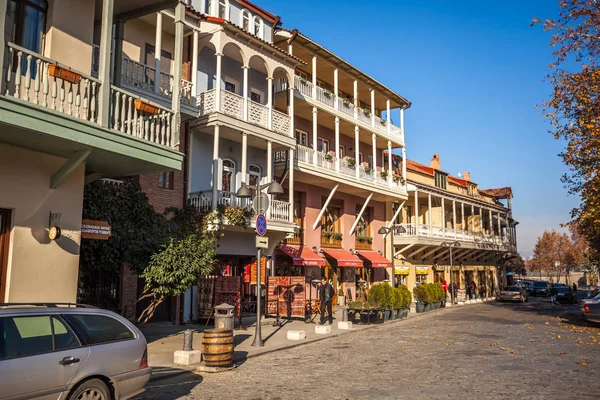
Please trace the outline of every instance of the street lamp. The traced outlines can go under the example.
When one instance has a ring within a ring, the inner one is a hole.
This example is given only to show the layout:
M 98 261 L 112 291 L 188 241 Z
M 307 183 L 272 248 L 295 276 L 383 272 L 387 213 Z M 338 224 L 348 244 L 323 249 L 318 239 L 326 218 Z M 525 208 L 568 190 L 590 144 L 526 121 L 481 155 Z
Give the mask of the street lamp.
M 261 185 L 251 186 L 243 183 L 236 193 L 236 197 L 244 199 L 245 198 L 249 198 L 253 195 L 251 189 L 255 189 L 257 194 L 256 197 L 256 212 L 260 214 L 262 210 L 261 205 L 261 198 L 262 190 L 267 189 L 267 193 L 272 195 L 283 194 L 285 189 L 276 181 L 273 181 L 269 183 Z M 256 347 L 260 347 L 264 346 L 261 333 L 261 255 L 262 249 L 257 247 L 257 281 L 256 285 L 257 297 L 257 319 L 253 343 L 251 345 Z
M 378 230 L 378 234 L 386 235 L 391 232 L 392 232 L 390 241 L 391 245 L 391 253 L 390 251 L 392 266 L 392 276 L 391 274 L 392 282 L 392 287 L 395 287 L 395 274 L 394 251 L 394 241 L 393 243 L 394 237 L 394 231 L 397 233 L 406 233 L 406 229 L 401 225 L 395 226 L 392 225 L 392 227 L 387 227 L 383 226 Z
M 441 247 L 448 247 L 450 250 L 450 282 L 451 300 L 451 304 L 454 305 L 455 303 L 455 292 L 453 282 L 453 272 L 452 270 L 453 266 L 452 251 L 453 247 L 461 247 L 461 246 L 460 242 L 456 241 L 454 242 L 443 242 L 441 243 Z

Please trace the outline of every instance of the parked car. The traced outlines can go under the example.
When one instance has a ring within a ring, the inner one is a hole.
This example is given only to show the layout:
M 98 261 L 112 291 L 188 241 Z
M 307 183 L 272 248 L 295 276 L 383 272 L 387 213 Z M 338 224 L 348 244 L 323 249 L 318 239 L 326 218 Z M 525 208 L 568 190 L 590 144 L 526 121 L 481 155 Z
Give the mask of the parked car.
M 590 298 L 581 300 L 581 310 L 583 318 L 591 322 L 600 323 L 600 294 L 592 298 Z
M 532 297 L 533 296 L 537 296 L 539 295 L 544 296 L 548 296 L 549 294 L 549 287 L 548 282 L 542 281 L 535 281 L 531 287 L 530 292 Z
M 100 400 L 127 399 L 144 391 L 151 374 L 147 359 L 147 344 L 144 335 L 130 322 L 115 313 L 86 306 L 43 304 L 0 304 L 0 396 L 4 399 L 64 399 L 71 400 L 96 399 Z
M 554 286 L 556 290 L 557 294 L 557 300 L 558 302 L 562 302 L 574 304 L 577 304 L 577 297 L 576 293 L 574 293 L 571 287 L 564 286 L 556 286 L 556 283 Z
M 507 286 L 501 291 L 499 297 L 500 301 L 516 301 L 525 302 L 528 300 L 526 290 L 519 286 Z

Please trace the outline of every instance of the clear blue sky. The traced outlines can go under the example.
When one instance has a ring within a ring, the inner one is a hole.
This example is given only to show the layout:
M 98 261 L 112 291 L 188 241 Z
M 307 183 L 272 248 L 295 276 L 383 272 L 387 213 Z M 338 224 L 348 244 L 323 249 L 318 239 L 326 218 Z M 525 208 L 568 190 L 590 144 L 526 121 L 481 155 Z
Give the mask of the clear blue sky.
M 285 28 L 295 28 L 411 101 L 413 105 L 405 114 L 407 152 L 410 159 L 427 164 L 434 153 L 440 154 L 442 169 L 454 175 L 469 170 L 472 180 L 482 188 L 512 186 L 515 197 L 513 201 L 514 216 L 520 223 L 518 227 L 518 246 L 522 255 L 530 256 L 537 237 L 545 230 L 556 229 L 570 219 L 570 210 L 578 204 L 578 198 L 568 195 L 559 179 L 567 170 L 558 156 L 565 144 L 556 140 L 548 133 L 549 126 L 536 106 L 549 96 L 551 88 L 543 80 L 548 71 L 547 66 L 552 59 L 548 33 L 544 33 L 540 25 L 530 29 L 530 22 L 535 16 L 543 20 L 558 13 L 557 0 L 507 0 L 500 2 L 473 0 L 433 0 L 425 1 L 403 0 L 371 2 L 348 0 L 255 0 L 258 5 L 281 17 Z

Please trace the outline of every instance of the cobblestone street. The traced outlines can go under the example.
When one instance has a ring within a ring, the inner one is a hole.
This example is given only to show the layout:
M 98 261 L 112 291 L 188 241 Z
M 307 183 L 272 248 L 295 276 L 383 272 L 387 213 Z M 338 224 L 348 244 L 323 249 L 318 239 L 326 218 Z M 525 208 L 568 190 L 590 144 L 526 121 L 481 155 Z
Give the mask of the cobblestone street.
M 595 398 L 600 388 L 600 330 L 579 321 L 577 306 L 550 307 L 547 299 L 531 299 L 527 304 L 508 304 L 490 303 L 459 307 L 423 315 L 322 341 L 249 359 L 229 373 L 197 375 L 187 372 L 174 377 L 153 379 L 147 391 L 138 399 L 276 399 L 309 398 L 331 399 L 384 398 L 433 399 L 448 398 L 485 398 L 584 399 Z

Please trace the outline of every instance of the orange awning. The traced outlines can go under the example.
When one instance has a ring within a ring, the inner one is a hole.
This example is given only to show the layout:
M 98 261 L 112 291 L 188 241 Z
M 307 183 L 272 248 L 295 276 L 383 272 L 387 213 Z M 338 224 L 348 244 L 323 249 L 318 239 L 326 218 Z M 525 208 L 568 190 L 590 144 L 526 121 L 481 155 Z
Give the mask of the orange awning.
M 378 268 L 387 268 L 392 266 L 392 263 L 387 259 L 375 251 L 359 251 L 358 254 L 359 257 L 364 260 L 367 267 Z
M 292 245 L 280 245 L 279 249 L 293 259 L 293 265 L 300 266 L 316 266 L 321 267 L 325 265 L 325 260 L 320 254 L 316 253 L 311 249 L 304 246 Z
M 363 267 L 363 261 L 359 258 L 348 251 L 343 249 L 335 249 L 323 248 L 322 251 L 327 256 L 335 260 L 338 267 Z

